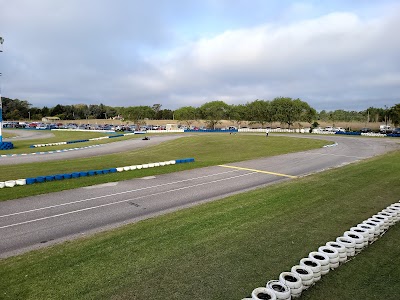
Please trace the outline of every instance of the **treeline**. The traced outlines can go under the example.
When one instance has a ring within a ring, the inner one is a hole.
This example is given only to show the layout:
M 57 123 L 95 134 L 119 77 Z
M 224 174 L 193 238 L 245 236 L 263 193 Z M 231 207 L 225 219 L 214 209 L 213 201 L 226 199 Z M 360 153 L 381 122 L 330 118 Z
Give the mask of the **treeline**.
M 127 121 L 138 123 L 146 119 L 169 120 L 173 119 L 183 121 L 189 126 L 196 120 L 206 120 L 209 127 L 214 127 L 221 120 L 230 120 L 238 125 L 245 121 L 263 125 L 277 122 L 291 126 L 298 122 L 312 123 L 316 121 L 331 122 L 387 122 L 396 125 L 400 124 L 400 104 L 387 108 L 377 108 L 371 107 L 362 111 L 347 111 L 343 110 L 327 111 L 323 110 L 319 113 L 306 102 L 299 99 L 294 99 L 286 97 L 278 97 L 272 100 L 256 100 L 245 104 L 229 105 L 222 101 L 213 101 L 205 103 L 199 107 L 187 106 L 175 110 L 163 109 L 161 104 L 155 104 L 151 106 L 140 106 L 118 107 L 107 106 L 103 104 L 95 105 L 78 104 L 74 105 L 57 105 L 53 107 L 34 108 L 27 100 L 11 99 L 2 97 L 3 107 L 3 120 L 39 120 L 43 117 L 58 117 L 62 120 L 87 119 L 106 119 L 120 117 Z

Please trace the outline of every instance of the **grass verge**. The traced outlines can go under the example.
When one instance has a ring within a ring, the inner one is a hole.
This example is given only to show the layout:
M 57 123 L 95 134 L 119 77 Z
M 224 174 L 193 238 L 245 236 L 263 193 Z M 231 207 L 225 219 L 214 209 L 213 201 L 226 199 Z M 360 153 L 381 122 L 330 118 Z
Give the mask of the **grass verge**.
M 194 163 L 142 170 L 75 179 L 24 186 L 1 190 L 0 201 L 12 199 L 33 195 L 97 184 L 171 172 L 182 170 L 221 164 L 307 150 L 321 147 L 328 142 L 320 140 L 285 137 L 269 137 L 268 141 L 264 136 L 256 135 L 217 135 L 204 135 L 190 136 L 171 141 L 152 147 L 126 152 L 108 155 L 70 160 L 52 161 L 37 163 L 13 165 L 4 165 L 0 174 L 0 181 L 80 171 L 100 169 L 162 161 L 190 157 L 194 157 L 197 161 Z
M 6 299 L 241 299 L 249 294 L 253 288 L 264 285 L 268 280 L 277 278 L 282 271 L 288 270 L 311 251 L 342 234 L 346 230 L 381 210 L 388 205 L 399 200 L 400 152 L 396 151 L 381 157 L 257 190 L 123 227 L 119 229 L 99 234 L 93 237 L 70 242 L 0 261 L 0 298 Z M 400 292 L 399 276 L 400 272 L 400 246 L 398 240 L 400 228 L 398 223 L 388 233 L 350 262 L 325 276 L 317 285 L 305 293 L 303 299 L 397 299 Z
M 83 147 L 91 145 L 99 144 L 103 144 L 129 139 L 141 137 L 138 135 L 133 135 L 121 137 L 110 139 L 98 140 L 86 142 L 82 142 L 74 144 L 69 144 L 54 146 L 39 147 L 35 148 L 30 148 L 31 145 L 40 144 L 44 144 L 61 142 L 77 140 L 89 139 L 94 138 L 115 135 L 111 133 L 87 132 L 73 131 L 75 132 L 63 131 L 50 131 L 55 136 L 53 137 L 39 139 L 19 140 L 12 141 L 14 148 L 10 150 L 4 150 L 0 151 L 0 155 L 7 154 L 13 154 L 32 153 L 42 151 L 42 152 L 49 151 L 72 148 L 77 147 Z M 22 130 L 24 129 L 16 129 L 12 136 L 18 136 L 18 131 Z

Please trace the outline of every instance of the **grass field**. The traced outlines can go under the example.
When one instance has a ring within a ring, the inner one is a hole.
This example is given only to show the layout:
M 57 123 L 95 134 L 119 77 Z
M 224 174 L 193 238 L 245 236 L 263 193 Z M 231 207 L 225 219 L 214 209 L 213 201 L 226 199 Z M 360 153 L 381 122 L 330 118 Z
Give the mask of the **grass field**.
M 30 153 L 42 151 L 49 151 L 79 147 L 83 147 L 91 145 L 103 144 L 112 142 L 142 137 L 138 135 L 132 135 L 110 139 L 97 140 L 93 141 L 71 144 L 33 148 L 30 148 L 31 145 L 40 144 L 44 144 L 62 142 L 76 140 L 88 139 L 114 135 L 110 133 L 86 132 L 81 132 L 77 131 L 73 132 L 63 131 L 50 131 L 55 137 L 37 139 L 21 140 L 14 140 L 12 141 L 14 148 L 10 150 L 2 150 L 0 153 L 1 155 L 6 154 L 13 154 Z M 12 130 L 14 131 L 13 136 L 18 136 L 18 132 L 22 129 Z M 50 133 L 48 130 L 46 133 Z
M 241 299 L 249 294 L 253 288 L 264 285 L 268 280 L 277 278 L 282 271 L 288 270 L 311 251 L 342 234 L 346 230 L 381 210 L 388 205 L 399 200 L 400 152 L 396 151 L 387 155 L 337 169 L 260 189 L 123 227 L 119 229 L 99 234 L 94 237 L 74 241 L 0 261 L 0 299 L 203 299 Z M 396 224 L 380 239 L 347 264 L 323 277 L 319 283 L 304 294 L 301 299 L 329 299 L 397 299 L 400 294 L 400 245 L 399 241 L 400 225 Z
M 284 137 L 269 137 L 268 141 L 263 135 L 214 135 L 202 134 L 194 136 L 190 136 L 163 143 L 154 147 L 115 154 L 70 160 L 66 160 L 14 165 L 4 165 L 0 174 L 0 181 L 72 172 L 108 168 L 190 157 L 197 159 L 195 163 L 177 165 L 160 168 L 148 169 L 82 178 L 16 187 L 9 189 L 2 189 L 0 195 L 0 201 L 79 187 L 96 184 L 171 172 L 187 169 L 209 166 L 270 156 L 319 148 L 329 142 L 320 140 Z

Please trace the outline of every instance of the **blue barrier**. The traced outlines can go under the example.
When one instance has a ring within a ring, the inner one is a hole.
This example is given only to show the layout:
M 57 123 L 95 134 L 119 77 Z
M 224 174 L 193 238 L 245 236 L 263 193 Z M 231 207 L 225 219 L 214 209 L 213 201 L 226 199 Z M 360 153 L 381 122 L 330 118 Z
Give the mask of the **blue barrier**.
M 83 171 L 79 172 L 75 172 L 63 174 L 50 175 L 44 176 L 39 176 L 35 178 L 27 178 L 26 180 L 26 184 L 31 184 L 51 181 L 55 180 L 59 180 L 75 178 L 90 176 L 105 174 L 111 173 L 115 173 L 117 172 L 117 168 L 108 168 L 110 169 L 97 170 Z M 182 159 L 178 159 L 174 162 L 178 164 L 181 163 L 186 163 L 193 162 L 196 160 L 193 158 L 186 158 Z
M 44 182 L 45 181 L 45 177 L 41 176 L 37 176 L 39 177 L 36 177 L 36 182 Z
M 33 184 L 37 181 L 36 180 L 35 178 L 27 178 L 26 181 L 27 186 L 28 185 Z
M 334 134 L 352 135 L 361 135 L 361 132 L 345 132 L 339 131 Z
M 55 180 L 63 180 L 64 179 L 64 175 L 62 174 L 58 174 L 56 175 L 55 176 Z
M 124 134 L 118 134 L 114 135 L 108 137 L 110 138 L 113 138 L 125 136 Z
M 14 145 L 10 142 L 0 142 L 0 150 L 9 150 L 14 148 Z
M 76 143 L 84 142 L 88 142 L 90 140 L 86 139 L 82 139 L 84 140 L 78 140 L 68 141 L 65 143 L 69 144 Z
M 56 178 L 55 177 L 54 175 L 48 175 L 50 176 L 46 176 L 45 179 L 47 181 L 52 181 Z

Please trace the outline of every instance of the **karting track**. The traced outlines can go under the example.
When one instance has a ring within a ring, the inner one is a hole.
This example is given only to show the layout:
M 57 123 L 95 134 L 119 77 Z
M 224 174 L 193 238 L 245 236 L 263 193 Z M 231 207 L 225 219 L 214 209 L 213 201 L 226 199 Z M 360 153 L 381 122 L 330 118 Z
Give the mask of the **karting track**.
M 307 136 L 307 138 L 315 138 L 338 142 L 337 146 L 278 156 L 192 170 L 82 188 L 44 195 L 9 201 L 0 203 L 0 257 L 5 257 L 104 230 L 209 201 L 222 198 L 229 195 L 294 178 L 355 162 L 399 148 L 398 143 L 393 139 L 359 138 L 335 136 Z M 75 156 L 82 151 L 76 151 Z

